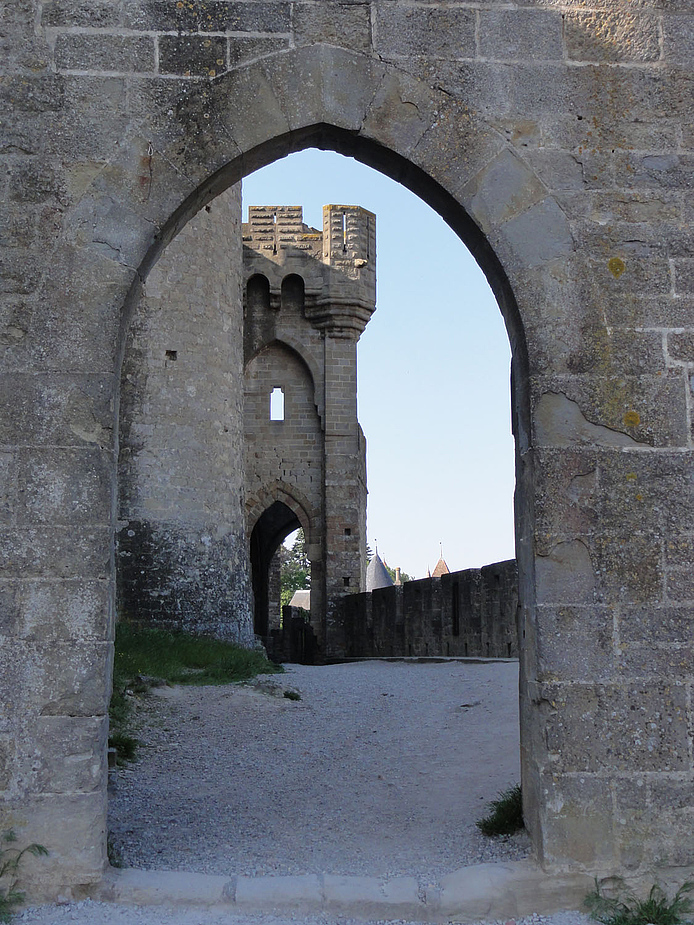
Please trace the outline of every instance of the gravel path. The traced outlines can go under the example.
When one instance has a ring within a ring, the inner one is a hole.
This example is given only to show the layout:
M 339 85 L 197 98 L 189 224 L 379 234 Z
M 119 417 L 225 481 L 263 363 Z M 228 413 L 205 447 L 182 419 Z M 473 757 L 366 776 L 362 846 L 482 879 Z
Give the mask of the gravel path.
M 290 666 L 285 674 L 259 679 L 253 685 L 162 689 L 138 699 L 139 735 L 144 744 L 133 768 L 119 771 L 111 804 L 111 835 L 127 866 L 228 874 L 287 874 L 321 872 L 383 876 L 407 874 L 432 883 L 457 868 L 483 861 L 520 858 L 528 852 L 524 837 L 498 842 L 484 838 L 473 825 L 490 799 L 518 779 L 517 665 L 512 663 L 375 663 L 322 667 Z M 25 909 L 16 919 L 24 925 L 324 925 L 387 925 L 339 916 L 245 914 L 222 910 L 110 905 L 89 901 Z M 535 915 L 494 925 L 590 925 L 587 916 L 567 911 L 550 917 Z M 284 690 L 299 691 L 302 700 L 285 699 Z
M 368 921 L 337 917 L 294 915 L 239 915 L 209 910 L 177 910 L 147 907 L 126 907 L 88 901 L 56 907 L 35 907 L 18 914 L 16 920 L 24 925 L 427 925 L 427 923 L 375 920 Z M 536 915 L 505 922 L 499 921 L 489 925 L 596 925 L 584 915 L 574 912 L 565 912 L 548 917 Z
M 473 825 L 499 791 L 519 781 L 517 694 L 518 675 L 516 663 L 406 663 L 366 662 L 332 666 L 289 666 L 284 675 L 265 677 L 252 686 L 158 688 L 139 702 L 141 755 L 131 769 L 120 771 L 111 804 L 110 830 L 125 866 L 222 874 L 284 874 L 325 873 L 380 876 L 409 875 L 431 882 L 460 867 L 483 861 L 520 858 L 528 852 L 524 836 L 502 841 L 484 838 Z M 282 696 L 286 689 L 298 690 L 302 699 L 294 702 Z

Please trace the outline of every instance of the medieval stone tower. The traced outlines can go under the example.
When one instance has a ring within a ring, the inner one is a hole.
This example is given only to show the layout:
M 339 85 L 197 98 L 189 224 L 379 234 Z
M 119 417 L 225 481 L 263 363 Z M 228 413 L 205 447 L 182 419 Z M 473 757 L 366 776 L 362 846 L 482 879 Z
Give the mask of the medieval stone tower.
M 268 632 L 268 583 L 271 561 L 284 537 L 300 526 L 304 528 L 311 567 L 311 621 L 320 641 L 332 654 L 341 652 L 343 645 L 331 616 L 335 599 L 364 587 L 366 527 L 365 439 L 356 418 L 356 344 L 375 307 L 375 215 L 356 206 L 328 205 L 324 208 L 322 232 L 305 225 L 300 206 L 250 207 L 248 222 L 243 227 L 244 355 L 244 403 L 246 527 L 250 542 L 256 633 L 262 637 Z
M 279 544 L 298 526 L 304 527 L 311 564 L 311 621 L 319 640 L 331 653 L 340 654 L 344 645 L 330 619 L 335 598 L 364 587 L 366 498 L 365 441 L 356 417 L 356 343 L 375 307 L 375 216 L 353 206 L 325 206 L 323 232 L 304 225 L 301 207 L 251 207 L 249 223 L 241 226 L 240 187 L 234 187 L 205 209 L 181 231 L 151 273 L 135 308 L 125 351 L 120 411 L 118 573 L 120 614 L 155 624 L 217 635 L 251 644 L 253 635 L 268 635 L 268 573 Z

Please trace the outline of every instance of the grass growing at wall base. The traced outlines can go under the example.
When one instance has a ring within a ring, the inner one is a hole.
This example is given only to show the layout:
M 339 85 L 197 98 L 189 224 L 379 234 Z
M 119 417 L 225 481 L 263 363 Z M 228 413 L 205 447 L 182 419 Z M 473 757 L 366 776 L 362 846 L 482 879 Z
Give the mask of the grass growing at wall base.
M 653 885 L 645 899 L 640 899 L 627 889 L 622 878 L 611 877 L 595 882 L 595 889 L 585 897 L 584 904 L 591 917 L 602 925 L 682 925 L 690 921 L 686 916 L 694 910 L 694 904 L 688 895 L 694 890 L 694 882 L 687 881 L 677 890 L 672 899 L 668 898 L 662 887 L 657 883 Z
M 28 854 L 38 857 L 47 855 L 48 851 L 44 846 L 37 844 L 31 844 L 20 850 L 13 846 L 17 839 L 14 831 L 10 829 L 2 834 L 2 842 L 5 846 L 0 849 L 0 880 L 3 884 L 0 888 L 0 922 L 9 922 L 14 908 L 24 900 L 24 893 L 16 889 L 18 872 L 23 857 Z
M 118 762 L 133 760 L 138 744 L 130 729 L 132 709 L 127 691 L 142 692 L 158 684 L 224 684 L 248 680 L 258 674 L 272 673 L 283 670 L 267 660 L 262 652 L 243 648 L 235 644 L 210 638 L 152 628 L 142 628 L 121 621 L 116 628 L 113 685 L 113 692 L 109 709 L 110 725 L 109 746 L 116 748 Z
M 517 785 L 499 794 L 498 798 L 489 804 L 490 813 L 478 821 L 476 825 L 484 835 L 491 836 L 511 835 L 524 828 L 521 787 Z

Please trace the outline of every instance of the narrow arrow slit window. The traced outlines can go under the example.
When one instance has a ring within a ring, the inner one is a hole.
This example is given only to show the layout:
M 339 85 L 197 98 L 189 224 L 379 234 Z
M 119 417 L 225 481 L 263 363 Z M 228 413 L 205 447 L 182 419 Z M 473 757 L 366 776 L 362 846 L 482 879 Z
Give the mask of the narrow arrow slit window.
M 270 394 L 270 421 L 284 421 L 285 417 L 284 400 L 285 398 L 283 389 L 279 387 L 275 387 Z

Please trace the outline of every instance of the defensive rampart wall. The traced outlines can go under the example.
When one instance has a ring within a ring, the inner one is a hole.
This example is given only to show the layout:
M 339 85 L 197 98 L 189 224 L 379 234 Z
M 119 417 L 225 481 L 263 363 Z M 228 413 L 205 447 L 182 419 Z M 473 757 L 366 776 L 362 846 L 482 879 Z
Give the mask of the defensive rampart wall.
M 447 656 L 518 657 L 517 615 L 518 599 L 516 561 L 508 560 L 478 569 L 469 569 L 448 574 L 438 578 L 428 578 L 347 596 L 341 601 L 347 657 Z

